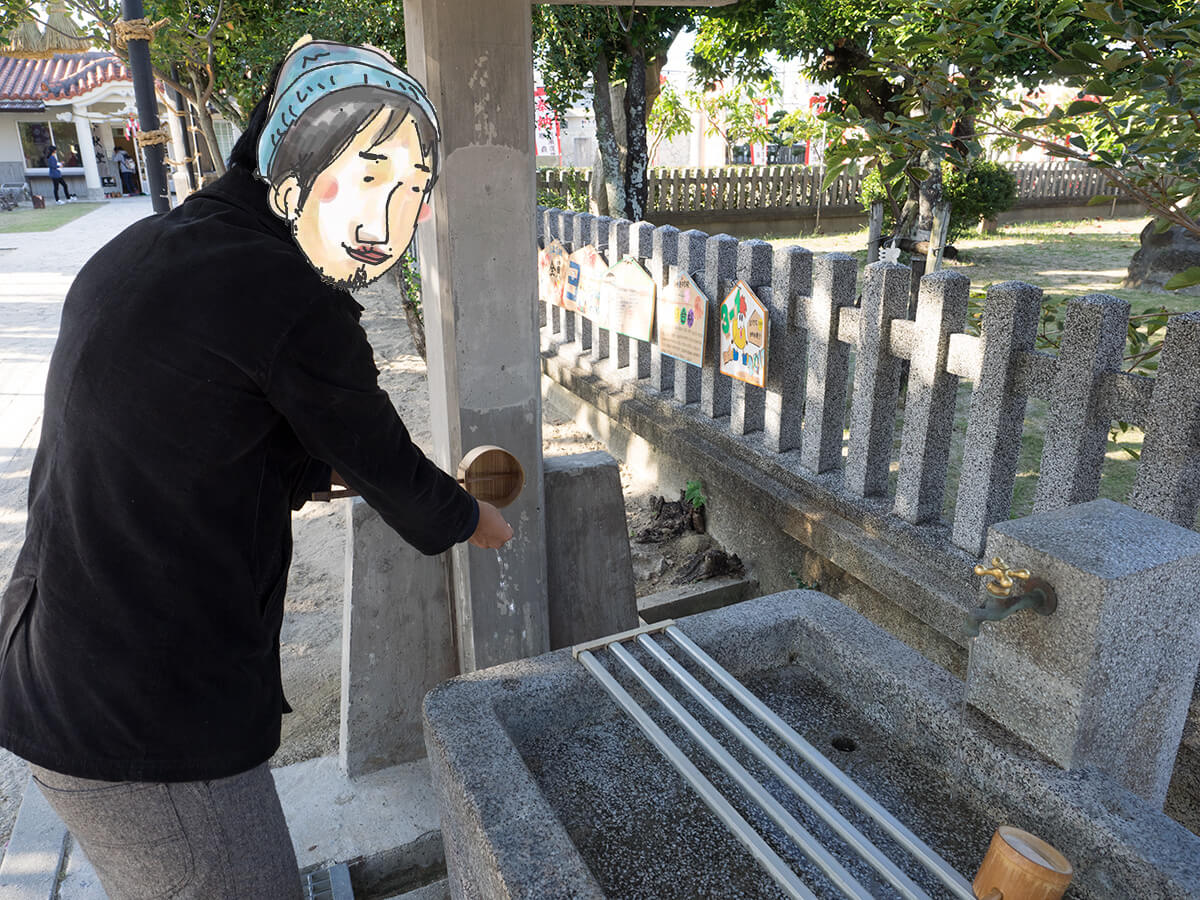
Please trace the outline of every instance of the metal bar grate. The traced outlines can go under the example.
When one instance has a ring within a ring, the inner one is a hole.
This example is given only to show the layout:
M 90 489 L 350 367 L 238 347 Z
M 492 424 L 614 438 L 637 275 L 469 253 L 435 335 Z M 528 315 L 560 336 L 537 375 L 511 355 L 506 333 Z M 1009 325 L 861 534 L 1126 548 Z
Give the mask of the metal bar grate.
M 302 876 L 303 900 L 355 900 L 347 864 L 339 863 L 329 867 L 309 872 Z
M 608 650 L 612 658 L 629 672 L 708 755 L 743 790 L 845 897 L 861 900 L 873 896 L 720 744 L 647 669 L 622 646 L 622 642 L 635 642 L 666 670 L 686 693 L 712 715 L 905 900 L 930 900 L 930 896 L 788 765 L 650 635 L 662 631 L 671 641 L 879 826 L 961 900 L 974 900 L 974 893 L 966 879 L 805 740 L 668 620 L 575 647 L 572 653 L 597 680 L 790 898 L 815 898 L 813 893 L 598 660 L 592 651 Z

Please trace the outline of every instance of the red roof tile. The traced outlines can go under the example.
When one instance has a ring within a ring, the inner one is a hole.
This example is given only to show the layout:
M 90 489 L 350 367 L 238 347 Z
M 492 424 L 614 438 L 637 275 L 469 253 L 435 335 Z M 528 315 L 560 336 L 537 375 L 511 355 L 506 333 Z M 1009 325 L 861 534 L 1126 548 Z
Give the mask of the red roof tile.
M 130 82 L 131 78 L 123 62 L 111 53 L 94 50 L 75 54 L 59 53 L 48 59 L 26 59 L 0 56 L 0 101 L 23 100 L 63 101 L 78 96 L 109 82 L 122 81 Z

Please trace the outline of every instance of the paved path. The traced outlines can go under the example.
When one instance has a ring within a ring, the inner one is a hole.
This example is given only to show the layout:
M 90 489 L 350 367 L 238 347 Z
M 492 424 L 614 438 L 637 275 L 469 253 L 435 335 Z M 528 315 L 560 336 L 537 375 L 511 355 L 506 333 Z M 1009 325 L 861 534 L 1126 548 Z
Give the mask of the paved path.
M 0 234 L 0 593 L 6 587 L 23 538 L 26 514 L 27 482 L 40 431 L 44 388 L 50 356 L 56 339 L 63 300 L 77 270 L 98 249 L 131 223 L 151 213 L 150 198 L 132 198 L 113 201 L 51 232 Z M 25 767 L 4 751 L 0 751 L 0 847 L 7 839 L 25 783 Z

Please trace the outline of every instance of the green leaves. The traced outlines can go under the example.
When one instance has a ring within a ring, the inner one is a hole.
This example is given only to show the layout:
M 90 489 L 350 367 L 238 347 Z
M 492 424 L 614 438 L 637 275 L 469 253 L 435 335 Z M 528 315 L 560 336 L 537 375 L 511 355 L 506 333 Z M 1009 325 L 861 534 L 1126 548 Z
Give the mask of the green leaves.
M 1192 266 L 1185 270 L 1176 274 L 1163 285 L 1166 290 L 1178 290 L 1194 286 L 1200 284 L 1200 266 Z

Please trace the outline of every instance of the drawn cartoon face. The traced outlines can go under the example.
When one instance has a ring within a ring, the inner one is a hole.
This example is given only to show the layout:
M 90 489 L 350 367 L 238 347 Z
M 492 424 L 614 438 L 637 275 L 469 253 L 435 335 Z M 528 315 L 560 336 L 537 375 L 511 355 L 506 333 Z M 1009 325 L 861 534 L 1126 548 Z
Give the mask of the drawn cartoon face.
M 296 42 L 281 65 L 257 147 L 258 177 L 267 183 L 271 210 L 288 222 L 297 245 L 324 280 L 341 288 L 359 288 L 377 279 L 403 257 L 418 223 L 427 217 L 426 201 L 439 167 L 440 134 L 436 112 L 424 88 L 385 52 L 366 45 L 356 47 L 329 41 L 315 41 L 306 35 Z
M 272 203 L 277 213 L 290 221 L 297 244 L 325 279 L 345 287 L 361 287 L 384 274 L 407 248 L 418 222 L 428 213 L 423 199 L 431 176 L 429 162 L 422 154 L 417 128 L 411 118 L 403 122 L 392 134 L 380 141 L 376 137 L 387 115 L 385 110 L 367 122 L 345 149 L 317 176 L 307 197 L 299 203 L 299 184 L 294 176 L 285 179 L 272 193 Z

